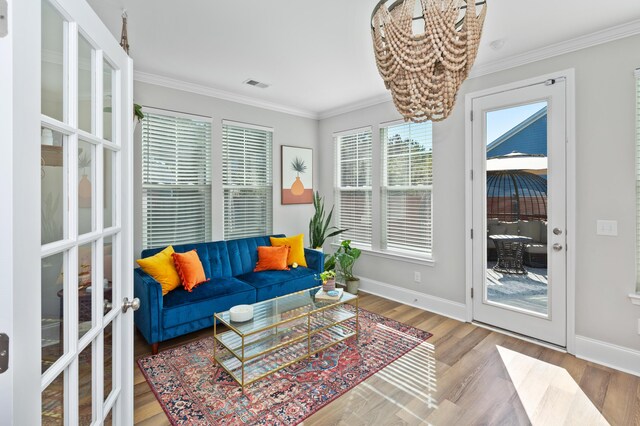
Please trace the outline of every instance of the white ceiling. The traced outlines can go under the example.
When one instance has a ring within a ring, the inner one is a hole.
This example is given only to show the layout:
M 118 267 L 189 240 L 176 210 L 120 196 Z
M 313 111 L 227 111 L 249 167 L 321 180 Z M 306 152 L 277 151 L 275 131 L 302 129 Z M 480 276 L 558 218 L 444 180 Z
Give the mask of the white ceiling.
M 231 1 L 197 0 L 87 0 L 119 41 L 121 27 L 120 14 L 126 8 L 129 18 L 128 33 L 135 70 L 197 84 L 316 115 L 385 95 L 386 91 L 375 66 L 370 35 L 370 14 L 378 0 L 270 0 L 235 0 Z M 488 12 L 476 66 L 485 66 L 516 55 L 640 19 L 640 0 L 488 0 Z M 266 90 L 241 84 L 247 77 L 271 84 Z M 501 50 L 493 50 L 489 44 L 497 39 L 505 40 Z

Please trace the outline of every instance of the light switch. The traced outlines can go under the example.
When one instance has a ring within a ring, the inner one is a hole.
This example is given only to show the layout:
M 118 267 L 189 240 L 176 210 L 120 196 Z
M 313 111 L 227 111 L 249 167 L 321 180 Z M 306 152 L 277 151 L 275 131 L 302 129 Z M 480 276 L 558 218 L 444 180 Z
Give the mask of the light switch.
M 613 220 L 597 220 L 597 235 L 610 236 L 618 236 L 617 224 L 618 225 L 617 221 Z

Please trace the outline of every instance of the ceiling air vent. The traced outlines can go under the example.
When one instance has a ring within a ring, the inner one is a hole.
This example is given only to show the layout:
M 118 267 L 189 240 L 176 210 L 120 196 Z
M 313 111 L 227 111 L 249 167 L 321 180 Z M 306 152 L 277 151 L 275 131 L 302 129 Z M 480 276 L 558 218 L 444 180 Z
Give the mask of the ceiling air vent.
M 251 79 L 248 79 L 243 82 L 243 83 L 248 85 L 264 89 L 265 88 L 269 87 L 269 84 L 268 84 Z

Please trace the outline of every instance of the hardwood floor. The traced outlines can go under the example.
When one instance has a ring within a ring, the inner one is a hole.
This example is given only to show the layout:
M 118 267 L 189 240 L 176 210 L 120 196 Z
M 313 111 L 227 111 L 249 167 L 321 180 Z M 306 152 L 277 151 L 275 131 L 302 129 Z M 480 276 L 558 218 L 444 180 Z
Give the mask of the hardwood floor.
M 434 335 L 424 344 L 360 384 L 306 420 L 303 425 L 422 425 L 531 424 L 530 418 L 541 420 L 538 424 L 549 424 L 549 418 L 558 420 L 556 413 L 586 412 L 583 405 L 592 403 L 611 425 L 640 425 L 640 378 L 576 358 L 572 356 L 492 331 L 361 292 L 360 307 L 430 332 Z M 166 425 L 170 424 L 136 364 L 135 369 L 135 424 L 140 425 Z M 214 334 L 212 328 L 160 344 L 161 350 Z M 555 378 L 563 369 L 575 383 L 572 393 L 564 389 L 573 384 L 567 377 L 561 390 L 549 388 L 552 374 Z M 150 353 L 150 347 L 138 333 L 135 344 L 136 358 Z M 524 377 L 516 381 L 511 378 L 514 374 Z M 525 408 L 536 411 L 528 415 Z M 522 395 L 527 398 L 523 406 Z

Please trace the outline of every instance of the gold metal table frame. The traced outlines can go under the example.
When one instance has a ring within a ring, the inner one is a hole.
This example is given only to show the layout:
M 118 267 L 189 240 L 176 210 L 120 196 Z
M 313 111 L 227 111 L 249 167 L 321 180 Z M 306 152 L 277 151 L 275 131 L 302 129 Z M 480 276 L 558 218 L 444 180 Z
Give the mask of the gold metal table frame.
M 253 304 L 254 316 L 252 320 L 238 324 L 230 320 L 229 311 L 214 314 L 214 359 L 243 389 L 254 382 L 352 337 L 358 338 L 359 324 L 359 315 L 358 296 L 345 292 L 338 301 L 315 300 L 315 294 L 321 286 Z M 279 351 L 285 357 L 287 349 L 301 352 L 278 363 Z M 218 321 L 230 329 L 222 333 L 218 333 L 217 325 Z M 355 311 L 346 310 L 344 304 L 355 301 Z M 222 345 L 223 350 L 217 350 L 218 343 Z M 269 355 L 273 356 L 270 361 L 265 360 Z

